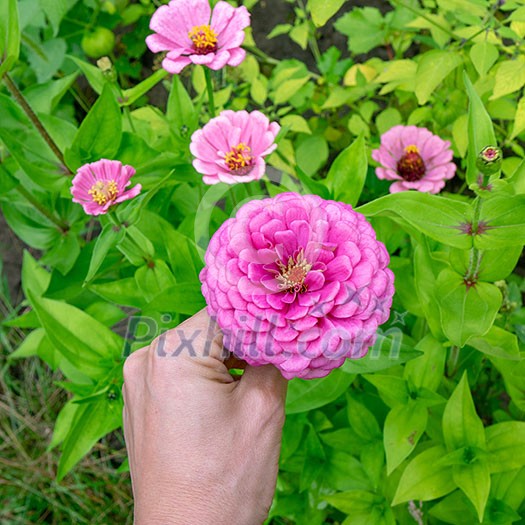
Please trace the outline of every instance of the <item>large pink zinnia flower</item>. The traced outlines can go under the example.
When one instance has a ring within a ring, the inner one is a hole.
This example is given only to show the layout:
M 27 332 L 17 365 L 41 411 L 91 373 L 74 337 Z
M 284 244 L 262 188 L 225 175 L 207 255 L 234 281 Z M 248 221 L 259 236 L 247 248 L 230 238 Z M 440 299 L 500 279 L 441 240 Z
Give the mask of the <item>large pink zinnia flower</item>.
M 308 379 L 327 375 L 331 369 L 341 366 L 346 358 L 361 358 L 374 343 L 377 327 L 388 319 L 394 291 L 392 272 L 387 268 L 389 257 L 384 245 L 376 239 L 375 232 L 365 218 L 346 204 L 324 200 L 318 196 L 284 193 L 272 198 L 251 201 L 241 207 L 236 217 L 225 221 L 212 238 L 205 256 L 206 267 L 201 271 L 202 291 L 208 305 L 208 313 L 216 319 L 224 334 L 225 347 L 252 365 L 275 364 L 285 378 L 299 377 Z
M 71 192 L 73 196 L 73 201 L 82 205 L 86 214 L 93 215 L 105 214 L 111 206 L 137 196 L 141 190 L 141 185 L 137 184 L 133 188 L 125 190 L 131 183 L 130 179 L 135 173 L 134 168 L 114 160 L 102 159 L 93 163 L 83 165 L 78 171 L 72 182 Z
M 146 43 L 152 52 L 169 51 L 162 62 L 163 69 L 177 75 L 183 68 L 191 63 L 204 65 L 214 70 L 222 69 L 225 65 L 237 66 L 245 59 L 245 52 L 241 47 L 245 37 L 244 29 L 250 25 L 250 15 L 245 6 L 235 8 L 226 2 L 220 0 L 215 6 L 212 13 L 208 0 L 172 0 L 169 4 L 159 7 L 150 20 L 150 28 L 157 33 L 146 37 Z
M 277 146 L 274 141 L 280 129 L 278 124 L 270 121 L 265 115 L 258 111 L 250 112 L 225 110 L 217 117 L 210 120 L 202 129 L 198 130 L 192 135 L 190 149 L 195 158 L 193 164 L 196 170 L 203 175 L 203 180 L 206 184 L 248 182 L 259 179 L 265 174 L 265 162 L 262 158 L 275 150 Z
M 390 187 L 390 192 L 394 193 L 414 189 L 422 192 L 437 193 L 444 187 L 446 181 L 454 176 L 457 166 L 452 162 L 453 153 L 450 147 L 450 143 L 433 134 L 427 129 L 414 126 L 405 126 L 399 125 L 392 128 L 381 136 L 381 147 L 372 152 L 372 158 L 383 166 L 376 168 L 376 174 L 379 179 L 396 180 Z

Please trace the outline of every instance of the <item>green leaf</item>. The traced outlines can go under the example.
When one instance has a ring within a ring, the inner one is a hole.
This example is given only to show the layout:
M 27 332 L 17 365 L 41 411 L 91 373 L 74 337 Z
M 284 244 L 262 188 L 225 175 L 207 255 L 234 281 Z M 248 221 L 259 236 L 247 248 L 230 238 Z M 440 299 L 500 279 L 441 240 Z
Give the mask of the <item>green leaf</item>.
M 491 482 L 489 469 L 487 463 L 482 460 L 477 460 L 473 463 L 468 465 L 453 465 L 453 478 L 458 487 L 462 490 L 472 503 L 476 509 L 479 522 L 483 522 L 483 517 L 489 494 Z
M 445 367 L 446 353 L 442 343 L 429 334 L 417 344 L 416 349 L 422 351 L 424 354 L 408 362 L 405 366 L 405 377 L 417 388 L 425 388 L 431 391 L 435 392 L 441 384 Z
M 45 331 L 41 328 L 37 328 L 26 335 L 17 349 L 8 355 L 8 360 L 10 361 L 14 359 L 25 358 L 34 356 L 38 355 L 38 349 L 40 345 L 42 340 L 45 336 Z
M 323 446 L 314 428 L 311 425 L 306 440 L 306 457 L 300 477 L 300 492 L 310 487 L 313 482 L 318 478 L 324 467 L 326 462 L 326 457 Z
M 65 94 L 71 87 L 79 74 L 74 73 L 55 80 L 51 80 L 43 84 L 34 84 L 24 91 L 24 95 L 32 108 L 36 113 L 51 113 Z
M 375 416 L 368 408 L 356 399 L 348 395 L 347 413 L 350 426 L 359 436 L 367 441 L 381 440 L 382 434 Z
M 18 4 L 17 0 L 3 0 L 0 4 L 0 80 L 5 73 L 9 71 L 14 63 L 18 60 L 20 48 L 20 32 L 19 23 Z
M 178 75 L 173 75 L 171 88 L 168 102 L 166 115 L 168 119 L 172 124 L 176 134 L 180 135 L 184 135 L 183 130 L 187 127 L 188 138 L 197 125 L 198 113 L 195 108 L 192 100 Z
M 35 310 L 48 338 L 60 353 L 77 368 L 92 378 L 99 378 L 104 376 L 115 364 L 121 358 L 122 346 L 122 339 L 96 320 L 77 308 L 69 304 L 36 296 L 32 291 L 27 290 L 28 299 Z
M 363 490 L 350 490 L 352 491 L 342 492 L 337 494 L 325 496 L 323 499 L 336 508 L 347 514 L 349 514 L 355 517 L 366 516 L 370 517 L 374 506 L 377 502 L 378 498 L 374 493 Z M 367 523 L 371 523 L 369 520 Z
M 140 83 L 131 88 L 127 89 L 122 92 L 122 97 L 121 106 L 127 106 L 131 105 L 144 95 L 168 75 L 168 72 L 163 69 L 159 69 Z M 179 77 L 175 76 L 173 77 L 177 78 Z
M 70 149 L 66 150 L 65 157 L 69 168 L 74 171 L 84 164 L 100 160 L 102 158 L 113 159 L 117 152 L 121 141 L 122 125 L 122 119 L 120 109 L 110 85 L 106 84 L 103 89 L 102 93 L 83 121 L 75 137 Z
M 136 270 L 135 275 L 136 282 L 144 298 L 149 302 L 155 297 L 169 289 L 177 285 L 174 277 L 167 265 L 162 259 L 155 259 L 143 265 Z M 173 304 L 179 298 L 175 294 L 169 304 Z
M 470 51 L 470 58 L 480 77 L 484 77 L 497 60 L 499 55 L 498 49 L 495 45 L 484 40 L 473 45 Z
M 149 310 L 164 312 L 169 312 L 180 313 L 186 315 L 193 315 L 207 305 L 202 295 L 200 284 L 194 283 L 177 283 L 163 290 L 151 299 L 147 306 Z
M 56 36 L 59 30 L 60 24 L 65 15 L 78 0 L 41 0 L 41 5 L 53 29 L 53 36 Z
M 469 184 L 475 182 L 477 178 L 479 170 L 476 166 L 476 161 L 479 153 L 487 146 L 497 146 L 492 120 L 488 114 L 479 96 L 475 90 L 468 76 L 465 71 L 464 76 L 464 81 L 469 99 L 468 124 L 468 129 L 469 143 L 468 150 L 466 179 Z
M 525 244 L 525 195 L 496 195 L 484 201 L 480 214 L 480 221 L 483 221 L 486 231 L 480 234 L 474 236 L 474 243 L 476 247 L 487 250 Z
M 492 326 L 490 330 L 483 336 L 477 337 L 472 337 L 469 341 L 469 345 L 486 354 L 497 357 L 516 361 L 520 361 L 520 355 L 517 336 L 497 326 Z
M 348 373 L 357 374 L 365 374 L 387 369 L 401 364 L 411 360 L 421 355 L 419 351 L 415 349 L 411 346 L 403 343 L 403 333 L 399 330 L 392 328 L 383 333 L 378 333 L 376 341 L 374 345 L 365 356 L 357 359 L 347 359 L 343 365 L 342 370 Z
M 348 37 L 348 48 L 351 52 L 356 54 L 367 53 L 374 48 L 384 44 L 386 37 L 386 33 L 385 22 L 379 9 L 371 7 L 357 8 L 354 7 L 351 11 L 340 17 L 334 24 L 335 29 Z
M 294 379 L 289 382 L 286 403 L 286 413 L 291 414 L 308 411 L 325 405 L 335 400 L 348 389 L 355 376 L 343 372 L 335 368 L 328 376 L 314 381 L 298 379 Z
M 443 80 L 455 69 L 462 63 L 462 58 L 460 54 L 449 50 L 432 50 L 423 54 L 418 64 L 415 82 L 415 93 L 420 105 L 426 104 L 434 91 Z
M 510 138 L 511 140 L 521 133 L 525 130 L 525 97 L 521 97 L 519 101 L 517 107 L 515 116 L 514 121 L 513 129 Z
M 165 243 L 170 265 L 178 282 L 188 282 L 199 283 L 199 274 L 204 264 L 203 257 L 199 249 L 193 240 L 179 232 L 171 228 L 165 230 Z
M 485 435 L 483 424 L 476 412 L 468 384 L 466 370 L 459 383 L 452 394 L 445 408 L 443 416 L 443 433 L 446 446 L 448 451 L 451 452 L 464 447 L 475 447 L 481 449 L 485 449 L 486 444 Z
M 106 78 L 103 73 L 101 69 L 72 55 L 66 56 L 75 63 L 79 68 L 85 76 L 90 85 L 95 92 L 100 95 L 102 93 L 103 89 L 107 82 Z
M 345 0 L 308 0 L 307 7 L 311 14 L 314 24 L 318 27 L 324 26 L 329 19 L 336 14 L 345 2 Z
M 428 412 L 426 407 L 419 403 L 411 401 L 404 405 L 397 405 L 389 412 L 386 418 L 384 428 L 384 444 L 387 462 L 387 475 L 390 475 L 402 462 L 407 457 L 411 454 L 426 428 L 428 417 Z
M 400 404 L 405 405 L 409 399 L 409 393 L 406 382 L 403 378 L 391 375 L 375 374 L 363 376 L 366 380 L 376 387 L 382 400 L 384 401 L 386 405 L 392 408 Z
M 51 274 L 42 267 L 32 256 L 26 249 L 23 253 L 22 276 L 22 287 L 26 298 L 30 292 L 39 296 L 44 294 L 48 287 L 51 279 Z
M 307 137 L 301 141 L 296 150 L 296 159 L 298 167 L 309 176 L 314 175 L 323 166 L 327 159 L 329 154 L 327 142 L 323 136 L 319 135 L 313 135 Z
M 439 196 L 418 192 L 402 192 L 382 197 L 357 208 L 357 211 L 362 213 L 366 216 L 385 216 L 407 225 L 416 230 L 444 244 L 468 250 L 472 245 L 472 238 L 462 232 L 462 225 L 472 214 L 471 207 L 466 203 Z
M 122 240 L 125 235 L 125 228 L 120 228 L 111 223 L 107 223 L 104 227 L 98 237 L 97 237 L 87 274 L 85 278 L 85 282 L 91 281 L 102 264 L 106 256 L 111 249 L 116 246 L 116 244 Z
M 146 302 L 141 292 L 138 288 L 134 278 L 126 278 L 99 284 L 92 284 L 88 285 L 89 289 L 107 301 L 120 305 L 128 306 L 141 309 L 145 306 Z
M 465 285 L 463 277 L 446 267 L 437 278 L 436 293 L 443 332 L 452 343 L 460 347 L 465 345 L 471 337 L 484 335 L 491 327 L 501 305 L 502 298 L 501 293 L 495 285 L 483 282 L 479 282 L 469 288 Z
M 80 405 L 74 415 L 71 427 L 64 440 L 61 457 L 59 463 L 57 473 L 57 480 L 60 481 L 73 467 L 93 446 L 99 439 L 120 426 L 122 421 L 122 403 L 108 400 L 104 398 L 96 402 Z
M 525 422 L 519 421 L 509 421 L 493 425 L 485 429 L 485 433 L 486 437 L 490 472 L 492 473 L 509 471 L 525 467 Z
M 7 96 L 0 94 L 0 112 L 2 116 L 2 124 L 0 128 L 0 138 L 27 176 L 36 184 L 47 190 L 58 190 L 68 182 L 59 164 L 59 163 L 46 142 L 33 126 L 23 111 Z
M 408 464 L 401 477 L 392 505 L 396 505 L 411 500 L 419 500 L 426 501 L 439 498 L 447 494 L 457 487 L 453 479 L 451 466 L 442 465 L 438 462 L 446 453 L 445 448 L 441 446 L 436 446 L 426 450 L 417 456 Z
M 366 147 L 364 137 L 362 133 L 355 141 L 338 155 L 331 166 L 326 179 L 326 183 L 333 193 L 335 199 L 349 204 L 355 207 L 361 194 L 365 181 L 368 167 Z
M 495 84 L 491 100 L 497 99 L 521 89 L 525 84 L 525 58 L 519 54 L 514 60 L 507 60 L 500 63 L 497 69 L 495 77 Z

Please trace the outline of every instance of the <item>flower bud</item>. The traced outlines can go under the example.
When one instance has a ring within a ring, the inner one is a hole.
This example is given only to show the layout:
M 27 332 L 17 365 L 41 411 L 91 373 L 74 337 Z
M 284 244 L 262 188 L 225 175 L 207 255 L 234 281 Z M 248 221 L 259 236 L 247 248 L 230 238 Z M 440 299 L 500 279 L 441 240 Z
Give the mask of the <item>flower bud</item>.
M 480 172 L 484 175 L 491 175 L 498 172 L 501 168 L 502 158 L 502 152 L 500 148 L 496 146 L 487 146 L 482 149 L 477 158 L 476 165 Z

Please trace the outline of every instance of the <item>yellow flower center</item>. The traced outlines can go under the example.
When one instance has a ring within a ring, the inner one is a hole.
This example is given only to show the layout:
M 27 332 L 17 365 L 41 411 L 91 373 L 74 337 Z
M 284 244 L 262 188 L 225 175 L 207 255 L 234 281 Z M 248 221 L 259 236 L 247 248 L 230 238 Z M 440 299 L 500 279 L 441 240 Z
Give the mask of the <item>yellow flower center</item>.
M 107 202 L 115 200 L 118 194 L 117 185 L 113 179 L 109 181 L 97 181 L 91 188 L 88 192 L 90 196 L 91 195 L 94 202 L 100 205 L 105 205 Z
M 245 144 L 241 142 L 227 153 L 224 158 L 225 162 L 230 170 L 237 175 L 245 175 L 251 171 L 253 166 L 252 162 L 254 158 L 250 155 L 251 151 L 251 148 Z
M 404 148 L 405 153 L 414 153 L 419 154 L 419 150 L 417 146 L 412 144 L 413 145 L 409 145 Z
M 303 250 L 301 249 L 295 258 L 290 256 L 286 265 L 279 261 L 276 262 L 280 272 L 276 277 L 279 289 L 285 291 L 306 292 L 306 286 L 304 282 L 308 273 L 313 266 L 305 259 Z
M 189 37 L 192 41 L 194 49 L 196 54 L 203 55 L 217 50 L 217 33 L 212 29 L 210 25 L 201 25 L 197 26 L 194 26 L 188 34 Z

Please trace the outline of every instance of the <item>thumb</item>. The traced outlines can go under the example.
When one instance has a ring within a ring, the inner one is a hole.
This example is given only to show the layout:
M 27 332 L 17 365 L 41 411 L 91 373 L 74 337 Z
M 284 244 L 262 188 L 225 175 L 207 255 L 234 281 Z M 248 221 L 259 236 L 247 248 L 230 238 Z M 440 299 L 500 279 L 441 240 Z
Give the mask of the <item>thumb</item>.
M 284 404 L 286 396 L 288 381 L 283 377 L 278 369 L 270 364 L 256 367 L 255 366 L 247 365 L 240 381 L 239 388 L 246 391 L 251 390 L 260 390 L 270 397 L 275 397 Z

